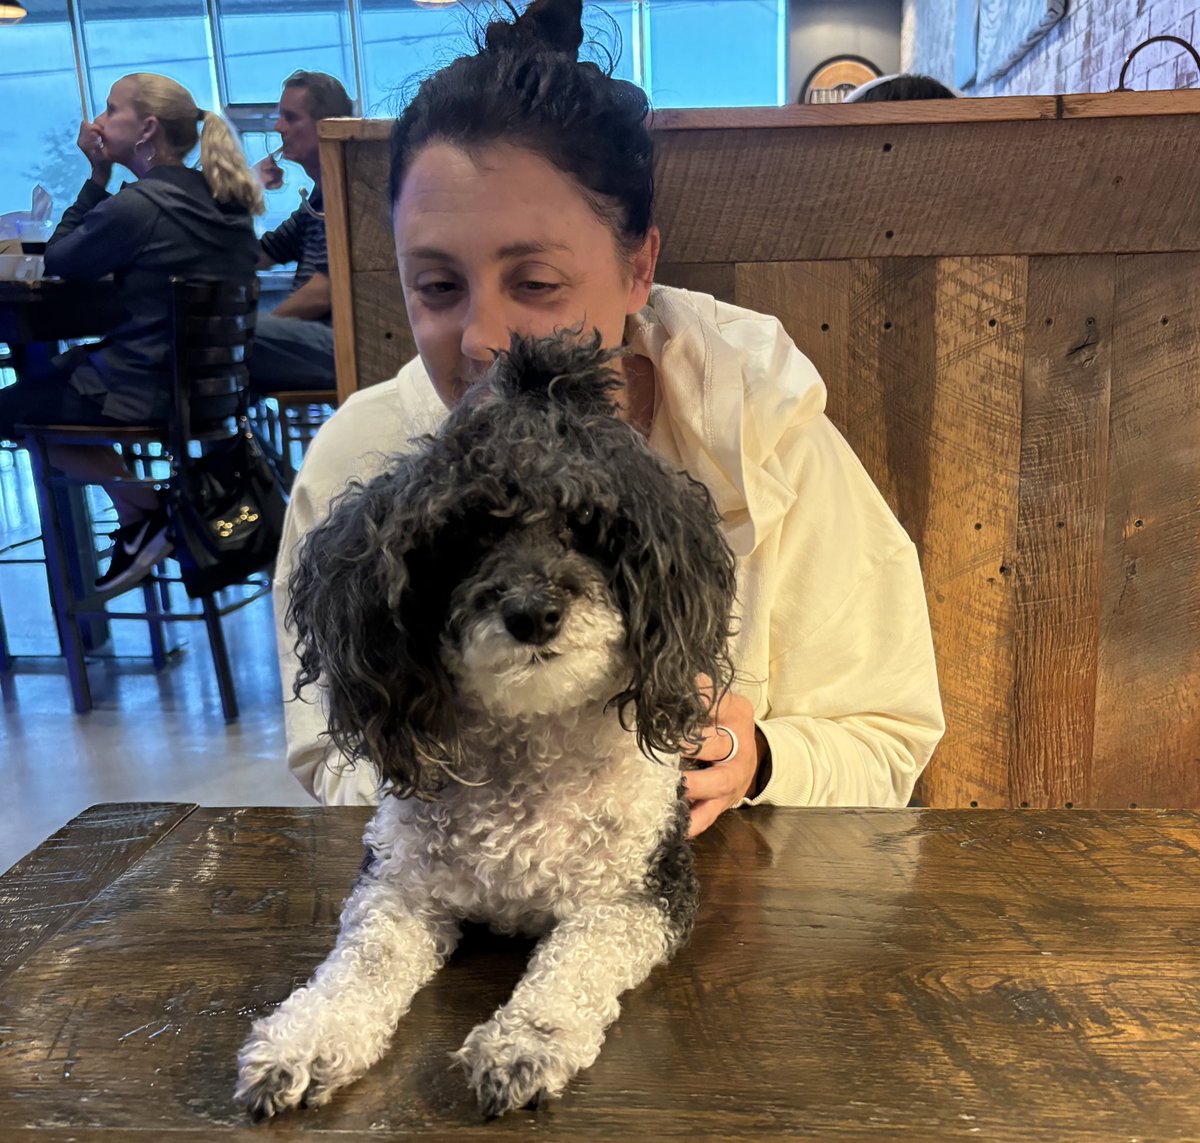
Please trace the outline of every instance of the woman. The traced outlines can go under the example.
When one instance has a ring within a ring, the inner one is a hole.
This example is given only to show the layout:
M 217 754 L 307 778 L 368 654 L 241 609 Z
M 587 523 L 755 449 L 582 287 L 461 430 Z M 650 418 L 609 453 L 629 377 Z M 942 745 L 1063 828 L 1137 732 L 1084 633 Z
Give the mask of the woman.
M 98 346 L 76 350 L 58 359 L 50 375 L 24 378 L 0 393 L 0 437 L 12 437 L 17 424 L 63 423 L 106 426 L 164 422 L 170 408 L 170 276 L 252 282 L 259 250 L 251 216 L 262 211 L 262 194 L 230 127 L 217 113 L 199 110 L 186 88 L 161 75 L 139 73 L 124 77 L 112 87 L 104 113 L 81 126 L 77 143 L 91 164 L 91 175 L 46 246 L 45 272 L 65 278 L 97 279 L 112 273 L 128 317 Z M 97 588 L 113 590 L 134 585 L 171 548 L 158 495 L 152 487 L 118 482 L 127 474 L 115 451 L 98 445 L 54 449 L 51 462 L 77 479 L 103 485 L 119 516 L 109 568 L 97 581 Z M 115 163 L 128 168 L 138 179 L 111 196 L 106 189 Z M 187 168 L 182 160 L 200 142 L 200 169 Z
M 915 549 L 824 411 L 825 385 L 774 320 L 700 295 L 652 285 L 660 238 L 651 218 L 653 152 L 643 91 L 575 58 L 582 39 L 579 0 L 536 0 L 514 24 L 492 23 L 479 54 L 459 59 L 427 80 L 392 129 L 390 189 L 396 245 L 406 305 L 420 355 L 391 382 L 355 394 L 318 434 L 295 486 L 276 579 L 278 628 L 286 693 L 296 670 L 284 617 L 292 546 L 322 515 L 348 478 L 379 472 L 383 455 L 438 419 L 433 394 L 450 407 L 485 370 L 512 330 L 538 335 L 569 327 L 598 328 L 607 346 L 625 345 L 622 414 L 657 451 L 707 484 L 739 563 L 740 630 L 731 648 L 743 691 L 722 698 L 697 759 L 710 765 L 686 775 L 694 834 L 743 800 L 780 804 L 903 805 L 943 730 L 926 605 Z M 324 802 L 370 802 L 376 798 L 370 774 L 342 768 L 323 738 L 319 703 L 288 703 L 289 764 L 301 782 Z

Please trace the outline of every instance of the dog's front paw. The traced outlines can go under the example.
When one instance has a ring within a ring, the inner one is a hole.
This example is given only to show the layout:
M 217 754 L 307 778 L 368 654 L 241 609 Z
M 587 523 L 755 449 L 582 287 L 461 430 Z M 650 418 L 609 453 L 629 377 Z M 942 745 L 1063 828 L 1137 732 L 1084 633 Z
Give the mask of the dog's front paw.
M 338 1052 L 322 1052 L 283 1039 L 257 1026 L 238 1054 L 238 1080 L 233 1099 L 258 1120 L 299 1107 L 315 1108 L 327 1102 L 335 1090 L 357 1077 L 357 1073 L 348 1068 L 344 1056 L 339 1063 Z
M 492 1018 L 474 1029 L 454 1057 L 466 1069 L 469 1084 L 476 1095 L 482 1114 L 491 1119 L 515 1109 L 538 1106 L 543 1100 L 560 1094 L 576 1069 L 560 1056 L 555 1030 L 535 1027 L 525 1022 Z

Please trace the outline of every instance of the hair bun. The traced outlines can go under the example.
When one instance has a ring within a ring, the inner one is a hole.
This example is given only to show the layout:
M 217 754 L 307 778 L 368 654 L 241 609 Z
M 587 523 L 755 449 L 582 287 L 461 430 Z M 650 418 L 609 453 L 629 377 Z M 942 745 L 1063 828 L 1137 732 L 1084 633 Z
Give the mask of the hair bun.
M 575 60 L 583 40 L 582 15 L 582 0 L 534 0 L 514 22 L 495 21 L 488 25 L 485 34 L 485 50 L 489 52 L 542 50 L 568 55 Z

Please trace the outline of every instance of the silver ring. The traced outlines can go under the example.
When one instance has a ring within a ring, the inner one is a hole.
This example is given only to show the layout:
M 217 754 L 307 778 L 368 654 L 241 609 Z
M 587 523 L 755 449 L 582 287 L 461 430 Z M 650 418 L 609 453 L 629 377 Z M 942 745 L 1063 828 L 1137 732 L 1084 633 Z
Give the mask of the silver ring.
M 727 761 L 738 753 L 740 746 L 739 740 L 737 734 L 730 728 L 721 724 L 717 724 L 715 728 L 717 732 L 722 733 L 728 736 L 730 740 L 730 748 L 726 755 L 718 759 L 709 760 L 715 763 L 719 763 Z

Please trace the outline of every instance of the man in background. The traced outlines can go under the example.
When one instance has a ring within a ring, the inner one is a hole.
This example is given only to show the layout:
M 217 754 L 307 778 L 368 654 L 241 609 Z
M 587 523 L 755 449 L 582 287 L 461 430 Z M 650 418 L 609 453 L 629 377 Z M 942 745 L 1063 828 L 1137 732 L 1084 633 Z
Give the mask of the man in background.
M 284 82 L 275 129 L 283 140 L 278 156 L 301 166 L 313 183 L 312 193 L 301 192 L 301 204 L 280 226 L 262 236 L 259 268 L 295 261 L 297 266 L 289 294 L 272 312 L 259 316 L 249 367 L 251 391 L 259 394 L 273 391 L 335 388 L 330 276 L 328 270 L 317 125 L 320 119 L 352 115 L 353 103 L 341 83 L 335 77 L 319 72 L 296 71 Z M 284 174 L 270 154 L 254 168 L 267 190 L 281 186 Z

